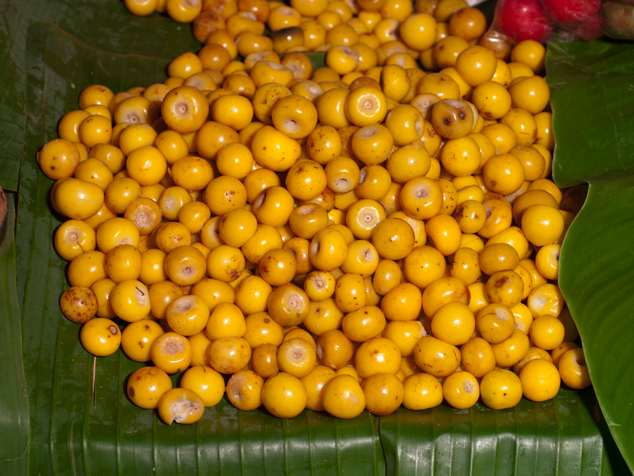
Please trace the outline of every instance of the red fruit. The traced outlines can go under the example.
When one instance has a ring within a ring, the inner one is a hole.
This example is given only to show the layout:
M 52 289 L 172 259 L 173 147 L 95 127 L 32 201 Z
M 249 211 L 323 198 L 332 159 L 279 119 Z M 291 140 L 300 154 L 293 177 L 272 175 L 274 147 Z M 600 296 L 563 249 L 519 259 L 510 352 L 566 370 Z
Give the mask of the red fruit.
M 580 25 L 574 26 L 573 32 L 577 38 L 581 40 L 586 41 L 594 40 L 600 38 L 603 34 L 601 27 L 601 22 L 598 17 L 591 19 L 587 22 Z
M 517 42 L 530 39 L 543 43 L 549 38 L 553 31 L 553 27 L 548 21 L 538 0 L 502 0 L 498 2 L 496 10 L 496 22 L 500 32 Z
M 564 26 L 576 24 L 585 23 L 597 17 L 601 2 L 600 0 L 542 0 L 544 12 L 551 21 Z

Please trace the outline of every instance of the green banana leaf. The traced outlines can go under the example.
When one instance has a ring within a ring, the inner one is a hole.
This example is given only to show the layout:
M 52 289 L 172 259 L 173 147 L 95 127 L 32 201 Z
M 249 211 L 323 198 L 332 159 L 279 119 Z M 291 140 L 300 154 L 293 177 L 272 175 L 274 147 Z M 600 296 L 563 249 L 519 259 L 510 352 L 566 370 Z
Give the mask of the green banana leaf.
M 632 235 L 634 231 L 634 45 L 597 41 L 588 43 L 550 44 L 547 62 L 548 80 L 552 93 L 553 127 L 556 143 L 553 177 L 560 186 L 568 186 L 583 182 L 589 182 L 588 196 L 584 206 L 570 228 L 565 240 L 561 255 L 560 287 L 579 329 L 591 378 L 606 421 L 629 467 L 634 469 L 634 368 L 631 364 L 634 358 L 632 321 L 634 313 L 634 260 L 632 252 Z
M 76 108 L 79 91 L 89 84 L 102 83 L 116 91 L 162 81 L 169 59 L 198 47 L 187 27 L 156 15 L 145 18 L 131 17 L 120 0 L 29 0 L 3 0 L 0 26 L 3 61 L 0 125 L 0 184 L 10 192 L 8 220 L 0 233 L 0 358 L 8 371 L 0 388 L 0 474 L 238 474 L 475 474 L 546 474 L 623 475 L 627 471 L 600 411 L 592 389 L 579 392 L 563 389 L 554 400 L 538 404 L 524 400 L 514 409 L 495 412 L 479 404 L 466 412 L 443 406 L 419 413 L 402 410 L 381 419 L 365 412 L 349 422 L 306 410 L 293 420 L 278 420 L 264 411 L 241 412 L 224 400 L 193 426 L 167 426 L 152 412 L 136 408 L 124 395 L 126 377 L 140 366 L 119 352 L 107 358 L 94 358 L 84 351 L 78 339 L 79 328 L 62 317 L 57 300 L 67 284 L 65 276 L 66 264 L 56 255 L 51 239 L 62 218 L 54 215 L 47 200 L 52 182 L 40 172 L 34 159 L 39 146 L 56 137 L 56 123 L 65 112 Z

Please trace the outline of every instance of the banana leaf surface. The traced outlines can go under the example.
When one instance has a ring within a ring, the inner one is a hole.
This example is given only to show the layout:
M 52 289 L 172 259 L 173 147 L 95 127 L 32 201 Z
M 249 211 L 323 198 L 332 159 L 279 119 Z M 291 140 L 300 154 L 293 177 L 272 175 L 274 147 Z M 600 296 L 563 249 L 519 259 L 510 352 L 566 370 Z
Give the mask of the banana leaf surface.
M 634 316 L 634 250 L 632 237 L 634 230 L 634 45 L 602 41 L 550 45 L 547 62 L 548 80 L 552 93 L 553 127 L 556 143 L 553 177 L 560 186 L 565 187 L 584 182 L 589 184 L 587 200 L 571 226 L 564 242 L 561 255 L 560 287 L 578 327 L 592 381 L 606 421 L 630 469 L 634 467 L 634 368 L 631 364 L 634 354 L 632 323 Z
M 9 192 L 9 214 L 0 234 L 0 357 L 5 373 L 0 390 L 0 475 L 95 474 L 355 474 L 476 475 L 546 474 L 621 475 L 627 471 L 600 411 L 593 389 L 578 392 L 563 388 L 554 400 L 538 404 L 524 400 L 514 409 L 496 412 L 479 405 L 461 412 L 444 406 L 418 413 L 402 409 L 386 418 L 365 413 L 352 420 L 337 420 L 325 414 L 306 411 L 294 419 L 280 420 L 263 411 L 239 412 L 224 399 L 193 426 L 166 426 L 154 412 L 137 409 L 124 394 L 126 378 L 141 365 L 127 359 L 121 351 L 107 358 L 94 358 L 84 351 L 78 339 L 79 327 L 64 319 L 59 310 L 58 298 L 68 284 L 65 277 L 67 264 L 56 255 L 52 241 L 54 230 L 64 219 L 53 213 L 48 197 L 52 182 L 39 171 L 34 157 L 43 143 L 56 137 L 56 124 L 64 113 L 77 108 L 78 93 L 89 84 L 101 83 L 115 91 L 164 81 L 166 64 L 176 55 L 199 48 L 187 27 L 157 15 L 139 19 L 128 14 L 122 2 L 111 0 L 34 0 L 27 2 L 7 0 L 0 2 L 0 29 L 2 64 L 0 107 L 0 183 Z M 608 394 L 619 379 L 615 376 L 600 389 Z M 314 63 L 323 63 L 323 56 L 313 56 Z

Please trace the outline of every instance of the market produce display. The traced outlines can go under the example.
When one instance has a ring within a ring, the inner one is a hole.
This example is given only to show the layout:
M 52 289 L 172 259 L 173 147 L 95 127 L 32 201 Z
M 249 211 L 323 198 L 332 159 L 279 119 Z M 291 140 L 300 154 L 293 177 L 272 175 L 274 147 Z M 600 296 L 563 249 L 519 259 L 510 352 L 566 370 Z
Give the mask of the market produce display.
M 55 245 L 60 256 L 69 261 L 69 287 L 59 299 L 63 315 L 82 326 L 80 337 L 85 349 L 99 357 L 122 349 L 131 360 L 152 363 L 131 375 L 126 394 L 138 407 L 157 410 L 165 422 L 192 423 L 225 395 L 234 406 L 247 411 L 263 406 L 274 415 L 288 419 L 308 408 L 352 419 L 365 409 L 382 416 L 399 408 L 426 409 L 444 401 L 461 410 L 481 400 L 494 410 L 512 407 L 524 396 L 537 402 L 555 397 L 562 382 L 575 389 L 590 385 L 576 330 L 557 286 L 559 249 L 567 228 L 583 202 L 582 187 L 563 192 L 549 179 L 553 146 L 548 87 L 542 77 L 545 47 L 530 39 L 496 51 L 475 43 L 487 30 L 483 14 L 461 3 L 443 2 L 391 3 L 352 6 L 342 2 L 286 6 L 272 2 L 222 3 L 225 13 L 214 13 L 218 2 L 199 3 L 194 16 L 184 16 L 167 2 L 167 12 L 178 21 L 194 21 L 194 34 L 206 44 L 197 54 L 187 52 L 170 63 L 166 82 L 116 93 L 101 85 L 87 87 L 80 96 L 79 109 L 66 114 L 59 123 L 59 138 L 44 145 L 37 159 L 44 173 L 56 181 L 51 190 L 52 205 L 68 219 L 56 232 Z M 325 66 L 315 69 L 306 50 L 325 51 Z M 168 374 L 183 372 L 179 389 L 173 389 Z M 134 11 L 142 2 L 126 2 L 132 13 L 150 13 L 160 7 Z

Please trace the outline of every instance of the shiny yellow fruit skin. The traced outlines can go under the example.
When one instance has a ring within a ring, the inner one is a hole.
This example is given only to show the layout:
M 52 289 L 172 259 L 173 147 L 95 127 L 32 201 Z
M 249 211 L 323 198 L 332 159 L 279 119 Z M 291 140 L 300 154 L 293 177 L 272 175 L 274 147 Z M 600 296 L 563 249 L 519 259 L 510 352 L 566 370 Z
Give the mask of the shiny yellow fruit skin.
M 277 346 L 270 343 L 266 343 L 260 345 L 253 349 L 252 358 L 252 362 L 253 370 L 259 375 L 264 378 L 267 378 L 279 372 L 279 368 L 277 364 Z
M 450 302 L 460 302 L 464 304 L 468 304 L 470 294 L 468 289 L 463 282 L 456 278 L 449 277 L 438 279 L 428 286 L 423 293 L 423 297 L 422 302 L 425 315 L 431 319 L 441 307 Z
M 526 356 L 519 362 L 513 366 L 513 371 L 518 375 L 525 364 L 532 360 L 537 359 L 541 359 L 553 362 L 551 355 L 546 351 L 537 347 L 530 347 L 528 352 Z
M 96 234 L 97 247 L 105 254 L 117 246 L 123 244 L 131 245 L 138 248 L 140 239 L 140 235 L 139 231 L 132 222 L 124 218 L 118 217 L 114 217 L 103 222 L 98 228 Z
M 227 396 L 230 402 L 238 409 L 246 411 L 253 410 L 261 406 L 262 402 L 262 390 L 264 383 L 263 378 L 251 370 L 242 370 L 232 375 L 227 383 L 226 390 Z
M 496 360 L 497 366 L 505 368 L 514 366 L 523 359 L 529 353 L 530 343 L 528 337 L 524 332 L 518 329 L 515 329 L 509 338 L 502 342 L 491 346 Z
M 312 271 L 306 278 L 304 282 L 304 290 L 312 302 L 320 302 L 331 297 L 334 293 L 335 289 L 335 280 L 331 273 L 322 271 Z
M 315 411 L 324 411 L 323 399 L 325 386 L 337 375 L 334 370 L 323 365 L 318 365 L 306 376 L 301 379 L 307 393 L 307 399 L 306 408 Z
M 268 311 L 271 317 L 281 326 L 292 326 L 301 324 L 307 316 L 310 310 L 310 302 L 308 297 L 302 289 L 290 283 L 275 289 L 269 296 L 268 305 Z
M 331 271 L 339 267 L 345 262 L 348 248 L 348 244 L 343 234 L 334 229 L 326 229 L 318 231 L 313 237 L 309 249 L 309 255 L 311 263 L 318 269 L 322 271 Z
M 413 284 L 422 289 L 427 288 L 431 283 L 444 276 L 446 268 L 446 262 L 444 256 L 437 250 L 430 246 L 423 245 L 415 248 L 410 253 L 405 259 L 403 271 L 406 278 Z
M 552 350 L 559 346 L 564 341 L 565 333 L 565 328 L 562 322 L 554 316 L 546 315 L 540 315 L 533 322 L 530 329 L 530 336 L 533 343 L 538 347 L 545 350 Z
M 396 344 L 400 352 L 402 357 L 407 357 L 412 356 L 414 348 L 419 339 L 426 333 L 421 322 L 417 321 L 406 321 L 402 322 L 394 321 L 390 321 L 386 326 L 383 333 L 383 337 L 387 338 Z
M 515 249 L 506 243 L 495 243 L 494 245 L 488 246 L 480 253 L 479 260 L 480 269 L 486 274 L 490 276 L 499 271 L 511 271 L 515 269 L 519 262 L 519 257 Z
M 220 373 L 227 374 L 231 374 L 244 369 L 248 364 L 251 358 L 252 351 L 248 343 L 245 339 L 237 337 L 224 337 L 212 341 L 208 351 L 209 362 L 210 366 Z
M 457 409 L 464 409 L 471 408 L 477 401 L 480 395 L 480 388 L 477 380 L 471 373 L 464 371 L 457 371 L 448 376 L 443 383 L 443 394 L 446 401 L 453 407 Z
M 141 254 L 134 246 L 124 244 L 115 247 L 106 254 L 105 264 L 108 277 L 116 283 L 127 280 L 135 280 L 139 278 L 141 267 Z
M 547 283 L 533 288 L 527 299 L 527 305 L 531 311 L 534 318 L 545 315 L 549 315 L 557 317 L 561 314 L 564 306 L 564 301 L 563 296 L 558 286 L 550 283 Z
M 164 393 L 159 400 L 158 405 L 158 409 L 159 415 L 163 421 L 169 425 L 175 421 L 181 424 L 190 424 L 194 423 L 200 419 L 204 412 L 204 403 L 203 399 L 191 390 L 182 388 L 175 388 Z
M 415 242 L 415 235 L 411 226 L 403 220 L 395 219 L 386 219 L 378 224 L 373 230 L 372 235 L 372 241 L 380 256 L 394 261 L 405 258 L 410 253 L 414 246 Z
M 154 409 L 158 407 L 158 403 L 161 397 L 164 393 L 172 388 L 172 383 L 168 375 L 159 368 L 149 366 L 139 369 L 131 374 L 127 383 L 127 394 L 131 401 L 140 408 L 149 409 Z
M 220 302 L 214 308 L 206 325 L 206 333 L 209 338 L 213 340 L 225 337 L 242 337 L 246 331 L 246 322 L 241 310 L 235 304 L 228 302 Z
M 399 349 L 391 340 L 383 337 L 376 337 L 365 342 L 358 348 L 355 357 L 355 365 L 357 370 L 362 378 L 367 378 L 374 374 L 385 373 L 396 374 L 400 368 L 401 356 Z
M 172 282 L 181 286 L 190 286 L 200 281 L 206 272 L 207 266 L 203 253 L 195 246 L 180 246 L 170 251 L 167 255 L 164 262 L 166 274 Z
M 92 354 L 99 357 L 107 356 L 112 354 L 117 351 L 121 343 L 121 333 L 117 325 L 111 320 L 104 318 L 94 318 L 84 324 L 80 332 L 80 340 L 85 349 Z
M 199 333 L 192 336 L 188 337 L 192 350 L 192 355 L 191 366 L 209 366 L 208 357 L 208 348 L 211 342 L 204 331 Z
M 338 418 L 347 419 L 355 418 L 362 413 L 365 408 L 365 398 L 364 393 L 357 379 L 349 375 L 338 375 L 330 380 L 323 391 L 323 405 L 325 410 L 330 414 Z
M 105 254 L 98 250 L 94 250 L 79 255 L 72 260 L 68 269 L 68 279 L 71 286 L 90 287 L 96 282 L 107 277 L 105 266 Z
M 400 33 L 403 40 L 407 46 L 418 51 L 422 51 L 427 49 L 433 45 L 436 39 L 438 27 L 436 21 L 432 16 L 425 13 L 416 13 L 408 16 L 400 25 Z
M 496 369 L 486 374 L 482 379 L 480 386 L 482 400 L 488 407 L 497 410 L 512 408 L 520 402 L 523 392 L 522 383 L 519 377 L 509 370 L 501 369 Z
M 182 86 L 173 89 L 166 95 L 162 103 L 162 116 L 169 127 L 179 133 L 184 134 L 194 132 L 201 128 L 201 127 L 207 119 L 209 112 L 209 105 L 207 100 L 203 93 L 192 87 L 188 86 Z
M 244 256 L 240 250 L 226 245 L 221 245 L 210 252 L 207 258 L 207 272 L 211 278 L 224 282 L 230 282 L 240 277 L 245 267 L 245 260 Z
M 545 246 L 554 243 L 561 235 L 564 230 L 564 219 L 562 214 L 555 208 L 544 205 L 535 204 L 529 207 L 525 210 L 522 216 L 522 230 L 530 242 L 536 246 Z
M 530 332 L 530 328 L 533 322 L 533 316 L 529 308 L 523 303 L 519 303 L 511 309 L 512 312 L 515 318 L 515 327 L 520 330 L 521 330 L 527 334 Z
M 189 389 L 199 395 L 203 400 L 206 407 L 211 407 L 219 403 L 223 396 L 225 391 L 225 383 L 220 373 L 207 366 L 200 366 L 192 367 L 183 374 L 180 384 L 181 388 Z
M 113 281 L 107 278 L 99 280 L 92 284 L 91 288 L 97 300 L 97 309 L 96 313 L 97 317 L 112 319 L 116 317 L 116 315 L 112 309 L 110 301 L 110 294 L 112 290 L 116 285 Z
M 520 275 L 512 271 L 501 271 L 495 273 L 487 280 L 486 289 L 488 299 L 492 302 L 504 305 L 510 308 L 515 306 L 521 301 L 524 291 L 524 282 Z
M 129 176 L 138 182 L 142 186 L 149 186 L 158 184 L 164 176 L 167 170 L 167 161 L 158 149 L 152 146 L 143 146 L 131 152 L 127 161 L 126 166 Z
M 317 342 L 317 355 L 321 362 L 321 364 L 333 369 L 337 370 L 344 367 L 350 363 L 355 351 L 353 342 L 347 338 L 341 330 L 337 329 L 331 329 L 319 335 Z
M 165 270 L 165 259 L 166 255 L 165 252 L 156 248 L 153 248 L 141 253 L 141 271 L 139 274 L 139 281 L 140 281 L 147 286 L 169 279 Z
M 96 246 L 96 237 L 94 229 L 83 221 L 70 219 L 66 221 L 56 230 L 55 237 L 55 248 L 58 254 L 65 260 L 70 261 L 83 253 L 94 250 Z
M 206 326 L 209 319 L 209 310 L 204 300 L 198 296 L 192 295 L 180 297 L 172 301 L 166 308 L 166 319 L 169 326 L 172 330 L 184 336 L 192 336 L 202 331 Z
M 161 224 L 162 216 L 162 212 L 158 203 L 153 198 L 141 196 L 130 203 L 125 210 L 124 217 L 134 224 L 141 236 L 149 235 Z
M 262 389 L 262 402 L 265 407 L 270 413 L 279 418 L 292 418 L 298 415 L 305 409 L 307 401 L 307 395 L 305 387 L 298 378 L 283 372 L 281 372 L 267 379 Z
M 433 217 L 439 213 L 441 209 L 443 201 L 443 196 L 441 187 L 434 181 L 425 177 L 419 177 L 410 180 L 403 186 L 400 197 L 401 205 L 406 213 L 416 218 L 423 219 L 428 219 Z
M 579 348 L 579 347 L 576 343 L 569 341 L 565 341 L 556 348 L 551 351 L 552 362 L 557 366 L 561 357 L 569 350 Z
M 348 339 L 354 342 L 364 342 L 374 337 L 378 336 L 382 332 L 386 325 L 386 318 L 382 311 L 377 306 L 367 306 L 358 310 L 345 315 L 342 322 L 342 330 Z
M 235 290 L 235 305 L 245 314 L 253 314 L 251 313 L 266 311 L 268 307 L 268 299 L 272 291 L 272 287 L 259 276 L 250 276 L 239 283 Z
M 386 293 L 381 302 L 381 308 L 387 318 L 393 321 L 408 321 L 415 320 L 419 315 L 422 308 L 422 293 L 417 287 L 410 283 L 401 283 Z
M 381 222 L 386 219 L 386 215 L 384 207 L 379 203 L 373 200 L 365 199 L 357 201 L 348 208 L 346 218 L 346 226 L 351 230 L 355 237 L 364 240 L 369 240 L 372 236 L 374 228 Z
M 424 336 L 419 340 L 414 349 L 414 355 L 417 365 L 424 371 L 438 377 L 447 377 L 456 371 L 461 361 L 461 355 L 458 348 L 432 336 Z
M 177 373 L 186 369 L 190 365 L 192 357 L 192 350 L 191 345 L 187 338 L 174 332 L 166 332 L 153 341 L 151 348 L 151 357 L 154 365 L 169 374 Z
M 61 213 L 69 218 L 80 220 L 86 219 L 97 213 L 103 204 L 104 200 L 104 192 L 100 187 L 92 183 L 77 179 L 72 177 L 63 179 L 55 189 L 54 196 L 54 200 L 55 204 Z
M 151 360 L 151 346 L 155 339 L 165 333 L 157 322 L 147 319 L 143 320 L 128 324 L 122 332 L 122 337 L 121 346 L 127 357 L 137 362 L 147 362 Z
M 373 276 L 373 286 L 375 291 L 378 295 L 383 296 L 402 282 L 402 269 L 397 263 L 391 260 L 384 259 L 379 262 L 377 267 Z
M 165 319 L 167 306 L 174 300 L 184 295 L 183 290 L 176 284 L 166 279 L 155 283 L 149 286 L 150 300 L 150 306 L 152 315 L 158 319 Z
M 292 338 L 287 340 L 285 339 L 279 347 L 277 353 L 277 363 L 280 370 L 301 379 L 309 374 L 314 368 L 316 364 L 316 354 L 314 346 L 306 340 L 299 338 Z
M 461 346 L 461 367 L 465 370 L 469 372 L 477 378 L 481 378 L 495 368 L 496 362 L 491 345 L 484 339 L 480 337 L 474 337 Z
M 151 308 L 149 292 L 148 288 L 142 283 L 136 280 L 126 280 L 117 284 L 111 292 L 110 299 L 112 307 L 117 316 L 126 321 L 133 322 L 143 319 L 150 313 Z
M 539 272 L 545 277 L 550 280 L 558 281 L 559 267 L 559 259 L 561 248 L 561 244 L 551 244 L 543 247 L 538 251 L 534 261 Z
M 79 152 L 72 142 L 62 139 L 55 139 L 45 144 L 37 155 L 37 160 L 43 172 L 50 178 L 54 180 L 58 180 L 72 177 L 76 169 L 80 163 L 80 156 Z
M 555 365 L 542 359 L 536 359 L 527 363 L 520 372 L 519 377 L 522 383 L 523 391 L 525 397 L 533 401 L 538 402 L 546 401 L 555 397 L 559 391 L 561 380 L 559 372 Z
M 357 240 L 349 243 L 345 260 L 341 266 L 341 270 L 345 273 L 349 273 L 358 274 L 365 279 L 369 278 L 377 269 L 379 261 L 379 256 L 376 249 L 373 244 L 365 240 Z
M 436 377 L 427 373 L 421 372 L 409 376 L 403 381 L 404 389 L 404 393 L 403 406 L 410 410 L 423 410 L 432 408 L 441 404 L 443 399 L 442 385 Z
M 454 301 L 443 305 L 434 315 L 432 321 L 432 332 L 435 337 L 455 346 L 461 345 L 467 343 L 473 335 L 476 327 L 476 321 L 473 313 L 465 303 Z
M 582 389 L 591 385 L 590 377 L 583 350 L 584 349 L 578 348 L 567 350 L 560 358 L 558 364 L 559 372 L 564 383 L 569 387 L 576 389 Z
M 459 279 L 466 285 L 468 286 L 476 282 L 481 277 L 481 270 L 478 261 L 478 256 L 477 252 L 469 248 L 459 248 L 454 254 L 449 272 L 452 277 Z
M 301 148 L 298 142 L 275 129 L 271 126 L 265 126 L 256 132 L 252 139 L 251 148 L 254 158 L 258 163 L 271 170 L 278 172 L 289 170 L 295 163 L 300 156 Z
M 493 303 L 486 306 L 477 313 L 476 320 L 476 326 L 481 336 L 491 344 L 497 344 L 509 338 L 515 329 L 515 318 L 510 309 L 506 306 L 497 303 Z
M 377 373 L 365 379 L 362 385 L 362 389 L 365 397 L 366 409 L 371 413 L 377 415 L 388 415 L 396 411 L 403 401 L 404 395 L 404 390 L 402 382 L 396 375 L 389 373 Z
M 127 171 L 125 176 L 121 176 L 117 174 L 109 185 L 105 188 L 105 205 L 113 212 L 119 214 L 123 214 L 136 199 L 140 197 L 141 193 L 141 186 L 134 180 L 127 176 Z

